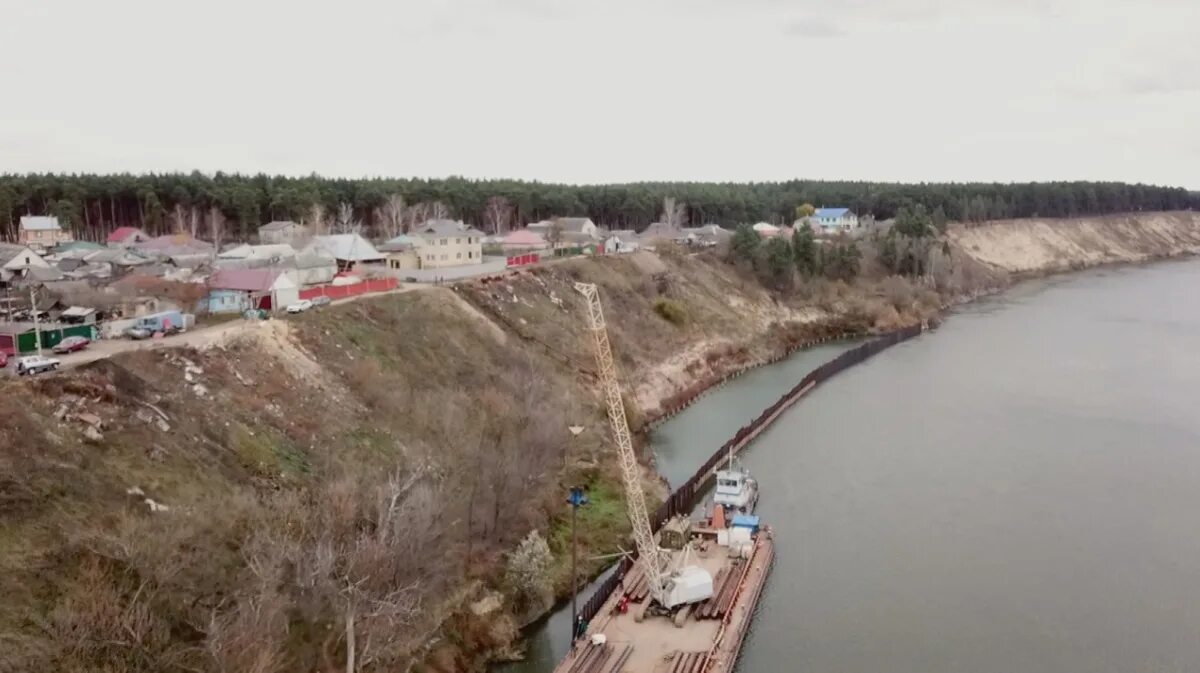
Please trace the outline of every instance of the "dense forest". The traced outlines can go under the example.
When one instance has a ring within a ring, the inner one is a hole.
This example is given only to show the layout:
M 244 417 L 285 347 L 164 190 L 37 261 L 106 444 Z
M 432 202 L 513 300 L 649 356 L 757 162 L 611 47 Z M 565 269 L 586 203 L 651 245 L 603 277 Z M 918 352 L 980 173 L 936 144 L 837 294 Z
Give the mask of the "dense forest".
M 940 209 L 950 221 L 967 221 L 1034 216 L 1057 217 L 1148 210 L 1174 210 L 1200 207 L 1200 195 L 1180 188 L 1119 183 L 1066 182 L 1010 184 L 989 183 L 913 184 L 796 180 L 768 183 L 646 183 L 576 186 L 510 180 L 424 179 L 346 179 L 223 174 L 191 174 L 135 175 L 0 175 L 0 238 L 14 239 L 21 214 L 52 214 L 71 227 L 79 239 L 99 239 L 118 226 L 140 226 L 154 235 L 187 228 L 184 222 L 216 216 L 228 221 L 220 230 L 231 238 L 244 238 L 260 224 L 279 219 L 363 226 L 381 236 L 430 215 L 451 216 L 491 231 L 555 216 L 589 216 L 599 225 L 622 229 L 641 229 L 659 218 L 664 196 L 684 204 L 683 224 L 719 223 L 728 226 L 759 221 L 790 222 L 798 205 L 848 206 L 860 214 L 890 219 L 903 206 L 923 205 L 930 212 Z

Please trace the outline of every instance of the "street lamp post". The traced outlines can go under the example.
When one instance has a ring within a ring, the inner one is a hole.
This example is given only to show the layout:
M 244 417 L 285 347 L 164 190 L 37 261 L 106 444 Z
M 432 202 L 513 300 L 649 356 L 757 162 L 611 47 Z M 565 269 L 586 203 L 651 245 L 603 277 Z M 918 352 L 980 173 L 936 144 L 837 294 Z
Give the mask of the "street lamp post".
M 588 504 L 588 497 L 581 487 L 571 487 L 568 502 L 572 508 L 572 539 L 571 544 L 572 550 L 571 573 L 571 631 L 570 642 L 572 646 L 579 635 L 578 630 L 577 589 L 577 539 L 576 526 L 578 509 L 582 506 Z

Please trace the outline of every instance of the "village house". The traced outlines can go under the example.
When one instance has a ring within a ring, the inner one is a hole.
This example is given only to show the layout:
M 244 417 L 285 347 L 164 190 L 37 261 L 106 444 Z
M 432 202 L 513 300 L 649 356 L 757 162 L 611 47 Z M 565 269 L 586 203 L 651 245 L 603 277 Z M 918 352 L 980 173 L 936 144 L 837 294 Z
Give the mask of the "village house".
M 313 244 L 323 248 L 330 253 L 337 262 L 340 271 L 348 271 L 360 264 L 382 263 L 385 258 L 370 242 L 358 234 L 354 233 L 345 234 L 325 235 L 313 237 Z
M 258 235 L 260 244 L 287 244 L 298 248 L 307 242 L 310 233 L 307 227 L 292 221 L 274 221 L 258 227 Z
M 30 275 L 33 269 L 51 270 L 51 265 L 26 245 L 0 243 L 0 283 L 9 284 L 20 278 Z
M 209 313 L 242 312 L 249 309 L 279 310 L 300 300 L 298 286 L 282 269 L 222 269 L 212 273 L 207 282 L 209 293 L 204 305 Z
M 689 243 L 698 244 L 702 246 L 715 246 L 729 241 L 733 235 L 733 231 L 716 224 L 708 224 L 695 228 L 685 228 L 683 231 Z
M 640 247 L 640 243 L 636 234 L 633 230 L 615 230 L 601 236 L 601 251 L 605 254 L 611 254 L 626 253 L 635 251 Z
M 415 247 L 419 257 L 420 268 L 424 269 L 481 264 L 483 260 L 482 251 L 483 232 L 460 222 L 445 219 L 428 221 L 412 233 L 417 240 Z
M 296 257 L 296 250 L 290 244 L 263 244 L 257 245 L 241 244 L 220 252 L 217 256 L 219 260 L 251 260 L 269 262 L 278 262 Z
M 556 243 L 565 242 L 575 244 L 598 241 L 599 235 L 598 228 L 590 218 L 582 217 L 557 217 L 550 220 L 545 220 L 529 224 L 526 228 L 548 240 Z
M 333 280 L 338 271 L 338 262 L 327 250 L 320 246 L 310 244 L 299 251 L 291 261 L 293 269 L 285 265 L 286 272 L 291 275 L 298 286 L 317 285 L 329 283 Z
M 70 233 L 62 229 L 56 216 L 21 216 L 19 224 L 19 235 L 18 242 L 24 245 L 39 248 L 48 248 L 73 239 Z
M 518 229 L 508 233 L 499 240 L 499 245 L 504 252 L 509 254 L 518 252 L 542 250 L 548 248 L 549 244 L 543 236 L 536 232 L 528 229 Z
M 416 249 L 420 239 L 405 234 L 401 234 L 387 241 L 379 246 L 379 250 L 386 255 L 386 263 L 388 268 L 394 270 L 411 270 L 421 268 L 419 255 Z
M 124 226 L 118 228 L 108 235 L 106 242 L 109 247 L 130 247 L 143 242 L 150 240 L 150 238 L 145 232 L 138 228 L 130 226 Z
M 848 208 L 818 208 L 811 217 L 806 218 L 816 230 L 828 234 L 851 231 L 859 226 L 859 217 Z

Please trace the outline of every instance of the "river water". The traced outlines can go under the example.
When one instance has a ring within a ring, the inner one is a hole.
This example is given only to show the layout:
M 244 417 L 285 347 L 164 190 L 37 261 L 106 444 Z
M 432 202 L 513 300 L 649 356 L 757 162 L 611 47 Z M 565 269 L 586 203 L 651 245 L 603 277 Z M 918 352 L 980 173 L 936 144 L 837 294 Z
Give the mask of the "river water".
M 1197 670 L 1200 661 L 1200 414 L 1195 411 L 1200 376 L 1200 261 L 1094 271 L 1029 284 L 962 309 L 935 332 L 897 346 L 819 386 L 758 439 L 742 459 L 762 483 L 761 515 L 776 529 L 777 561 L 737 669 L 742 673 L 784 671 L 862 673 L 1160 672 Z M 660 470 L 677 483 L 743 423 L 836 349 L 826 347 L 736 380 L 661 427 L 654 437 Z M 520 671 L 549 671 L 566 645 L 566 617 L 534 636 L 534 656 Z

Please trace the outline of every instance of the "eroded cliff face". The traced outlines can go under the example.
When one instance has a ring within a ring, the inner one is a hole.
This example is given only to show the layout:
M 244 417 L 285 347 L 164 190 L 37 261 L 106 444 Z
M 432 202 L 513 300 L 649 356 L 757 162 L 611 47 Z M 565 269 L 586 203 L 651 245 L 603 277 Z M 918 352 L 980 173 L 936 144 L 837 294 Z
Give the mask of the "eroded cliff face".
M 1083 218 L 1014 220 L 993 222 L 975 226 L 954 225 L 947 234 L 950 241 L 964 252 L 980 262 L 998 270 L 1020 274 L 1056 272 L 1110 263 L 1130 263 L 1197 253 L 1200 249 L 1200 213 L 1188 212 L 1142 213 Z

